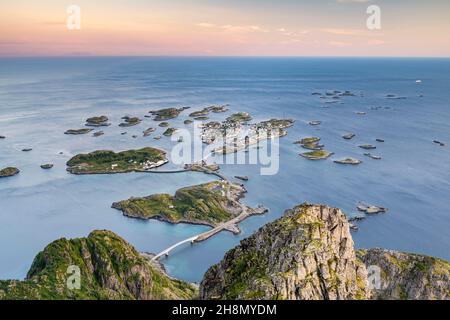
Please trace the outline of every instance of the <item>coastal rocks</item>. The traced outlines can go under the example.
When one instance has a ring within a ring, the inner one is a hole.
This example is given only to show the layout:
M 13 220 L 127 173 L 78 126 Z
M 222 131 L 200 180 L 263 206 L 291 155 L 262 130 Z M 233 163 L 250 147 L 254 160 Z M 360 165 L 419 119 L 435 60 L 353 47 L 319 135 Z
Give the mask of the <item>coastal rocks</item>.
M 248 176 L 234 176 L 235 178 L 243 181 L 248 181 L 249 180 Z
M 318 150 L 322 150 L 324 146 L 323 144 L 319 144 L 317 143 L 321 140 L 320 139 L 319 137 L 309 137 L 305 138 L 302 138 L 302 139 L 295 142 L 293 143 L 301 145 L 304 148 L 309 150 L 313 150 L 317 151 Z
M 94 130 L 92 129 L 85 128 L 81 129 L 70 129 L 64 132 L 64 134 L 71 135 L 80 135 L 89 133 Z
M 123 116 L 125 117 L 120 118 L 125 121 L 119 124 L 120 127 L 129 127 L 134 126 L 138 124 L 142 121 L 140 118 L 136 117 Z
M 98 131 L 93 133 L 93 137 L 98 137 L 104 135 L 104 132 L 102 131 Z
M 345 159 L 334 160 L 335 163 L 342 164 L 357 165 L 361 163 L 362 163 L 362 161 L 354 158 L 343 158 Z
M 303 204 L 286 211 L 283 217 L 262 227 L 253 235 L 241 241 L 239 245 L 226 253 L 222 261 L 210 268 L 206 273 L 200 285 L 200 299 L 284 299 L 289 300 L 356 299 L 369 299 L 369 292 L 366 287 L 367 274 L 364 264 L 356 259 L 348 222 L 341 210 L 324 206 Z
M 156 129 L 152 127 L 149 128 L 143 131 L 143 136 L 146 137 L 152 134 Z
M 362 144 L 364 145 L 359 145 L 360 148 L 368 150 L 376 149 L 376 146 L 369 144 Z
M 186 119 L 186 121 L 185 119 L 183 123 L 186 125 L 190 125 L 189 124 L 193 123 L 193 121 L 189 119 Z
M 295 121 L 292 119 L 269 119 L 271 120 L 262 121 L 255 126 L 259 129 L 271 130 L 269 129 L 285 129 L 293 126 Z
M 171 136 L 178 130 L 175 128 L 168 128 L 168 130 L 167 128 L 163 134 L 165 136 Z
M 189 117 L 193 117 L 193 118 L 201 116 L 205 116 L 209 114 L 209 112 L 208 108 L 204 108 L 204 109 L 197 111 L 195 111 L 189 114 Z
M 353 133 L 349 133 L 344 135 L 343 134 L 342 138 L 347 140 L 351 140 L 354 136 L 355 138 L 355 134 Z
M 108 126 L 111 124 L 107 122 L 109 120 L 107 116 L 102 115 L 102 116 L 91 117 L 86 120 L 86 126 L 98 127 L 103 126 Z
M 378 142 L 383 143 L 386 141 L 383 139 L 377 138 L 376 141 Z
M 167 122 L 162 122 L 157 125 L 160 127 L 168 127 L 170 124 Z
M 201 121 L 207 120 L 210 118 L 206 116 L 198 116 L 200 117 L 195 117 L 194 120 Z
M 224 105 L 220 106 L 211 106 L 208 108 L 211 112 L 216 113 L 220 113 L 227 112 L 229 109 L 228 110 L 227 105 Z
M 442 142 L 437 140 L 433 140 L 433 143 L 437 144 L 441 146 L 445 146 L 445 143 Z
M 302 153 L 299 155 L 309 160 L 321 160 L 326 159 L 334 154 L 334 153 L 326 151 L 327 150 L 318 150 L 314 151 Z
M 357 206 L 357 210 L 363 212 L 364 212 L 367 214 L 371 214 L 386 213 L 388 209 L 387 208 L 371 205 L 367 205 L 361 204 Z
M 162 109 L 154 111 L 150 111 L 148 112 L 155 116 L 154 119 L 156 121 L 161 121 L 175 118 L 185 109 L 183 108 L 178 109 L 176 108 L 164 108 L 166 109 Z
M 252 120 L 252 116 L 249 113 L 245 112 L 237 112 L 239 113 L 235 113 L 230 116 L 226 118 L 226 121 L 234 123 L 244 123 Z
M 39 166 L 43 169 L 45 169 L 47 170 L 53 168 L 54 165 L 52 164 L 43 164 Z
M 221 106 L 212 106 L 206 107 L 201 110 L 190 113 L 189 116 L 194 118 L 206 116 L 211 112 L 216 113 L 220 113 L 228 111 L 227 105 L 223 105 Z
M 168 162 L 165 156 L 165 152 L 155 148 L 147 147 L 141 149 L 124 151 L 116 153 L 108 150 L 100 150 L 85 154 L 79 154 L 70 159 L 67 163 L 67 171 L 73 174 L 98 174 L 121 173 L 146 170 L 160 166 Z
M 191 284 L 168 277 L 160 268 L 140 253 L 126 241 L 110 231 L 100 230 L 91 232 L 88 237 L 69 240 L 64 238 L 55 241 L 46 246 L 35 258 L 25 280 L 0 280 L 0 299 L 18 299 L 59 300 L 63 299 L 86 300 L 115 300 L 192 299 L 197 296 L 197 289 Z M 68 271 L 75 265 L 79 268 L 81 277 L 81 290 L 73 290 L 67 285 Z
M 0 170 L 0 178 L 4 178 L 9 177 L 16 175 L 20 173 L 20 170 L 18 168 L 12 167 L 7 167 Z
M 387 99 L 398 100 L 403 100 L 407 98 L 403 96 L 398 96 L 394 94 L 387 94 L 386 97 Z
M 364 155 L 371 158 L 375 160 L 380 160 L 382 159 L 381 156 L 370 154 L 372 153 L 364 153 Z
M 379 276 L 379 284 L 372 289 L 372 295 L 373 299 L 382 300 L 390 299 L 417 300 L 448 300 L 450 289 L 450 263 L 444 260 L 428 256 L 401 252 L 390 250 L 375 248 L 377 249 L 361 250 L 357 250 L 357 257 L 365 264 L 367 269 L 373 272 L 372 277 Z

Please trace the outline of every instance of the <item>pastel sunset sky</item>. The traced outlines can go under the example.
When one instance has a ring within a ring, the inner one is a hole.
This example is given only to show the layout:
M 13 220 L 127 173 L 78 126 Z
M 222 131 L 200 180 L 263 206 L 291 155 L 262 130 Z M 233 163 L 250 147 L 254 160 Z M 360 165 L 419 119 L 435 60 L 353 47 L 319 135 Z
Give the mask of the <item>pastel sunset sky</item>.
M 75 0 L 71 1 L 43 0 L 36 1 L 14 0 L 0 3 L 0 56 L 132 55 L 248 56 L 450 56 L 450 0 L 445 0 L 290 0 L 133 0 Z M 381 30 L 370 30 L 366 28 L 367 7 L 374 4 L 381 8 Z M 68 15 L 66 10 L 69 5 L 78 5 L 81 9 L 81 30 L 67 30 L 66 23 Z

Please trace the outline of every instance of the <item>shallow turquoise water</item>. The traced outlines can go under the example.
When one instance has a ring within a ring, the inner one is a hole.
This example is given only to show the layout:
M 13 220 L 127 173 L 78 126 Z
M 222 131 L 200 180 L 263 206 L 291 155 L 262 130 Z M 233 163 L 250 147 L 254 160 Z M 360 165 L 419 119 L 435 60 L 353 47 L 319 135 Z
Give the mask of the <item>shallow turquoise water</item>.
M 104 148 L 118 150 L 157 145 L 169 151 L 173 144 L 167 137 L 158 141 L 142 136 L 142 131 L 156 123 L 146 117 L 139 126 L 123 129 L 117 126 L 123 114 L 143 116 L 148 110 L 170 106 L 192 106 L 177 119 L 170 121 L 175 127 L 185 127 L 182 123 L 190 111 L 212 104 L 230 104 L 231 111 L 249 111 L 257 121 L 275 117 L 289 117 L 297 120 L 287 137 L 280 139 L 280 170 L 276 176 L 259 176 L 259 166 L 225 165 L 222 170 L 227 176 L 248 175 L 246 204 L 263 204 L 271 210 L 267 215 L 249 218 L 241 224 L 243 233 L 238 236 L 225 232 L 203 243 L 178 249 L 164 262 L 170 275 L 191 281 L 199 281 L 207 268 L 221 258 L 225 252 L 264 224 L 278 218 L 284 210 L 305 201 L 336 206 L 353 216 L 358 200 L 388 207 L 388 214 L 371 217 L 360 223 L 360 231 L 353 233 L 357 247 L 382 247 L 428 254 L 450 259 L 450 153 L 448 147 L 439 147 L 431 142 L 435 139 L 450 143 L 450 59 L 330 59 L 222 58 L 72 58 L 28 59 L 0 59 L 0 134 L 8 137 L 0 142 L 0 167 L 17 166 L 23 171 L 17 177 L 0 180 L 0 278 L 23 278 L 36 254 L 48 243 L 60 237 L 83 237 L 95 229 L 110 229 L 125 238 L 142 251 L 156 252 L 209 228 L 182 224 L 175 226 L 156 221 L 139 221 L 123 217 L 120 212 L 110 208 L 112 202 L 135 196 L 174 191 L 180 187 L 208 181 L 214 177 L 191 173 L 167 175 L 137 174 L 77 176 L 66 174 L 65 163 L 72 155 Z M 305 135 L 318 135 L 336 158 L 350 156 L 365 160 L 359 167 L 338 166 L 331 161 L 310 162 L 297 155 L 302 150 L 291 142 Z M 114 125 L 102 129 L 106 134 L 100 137 L 63 135 L 65 129 L 82 127 L 86 117 L 107 114 Z M 312 91 L 352 90 L 358 96 L 341 98 L 342 103 L 324 105 Z M 383 155 L 381 162 L 366 158 L 357 144 L 374 143 L 379 148 L 373 153 Z M 51 171 L 42 170 L 38 165 L 49 162 L 56 164 Z M 358 135 L 349 142 L 340 137 L 348 131 Z M 407 99 L 387 100 L 385 94 L 396 94 Z M 308 125 L 309 120 L 322 120 L 322 125 L 314 127 Z M 31 146 L 34 150 L 26 154 L 19 150 Z M 356 115 L 357 110 L 368 112 L 365 116 Z M 386 143 L 375 143 L 376 138 L 386 139 Z M 415 79 L 422 79 L 422 84 L 416 84 Z M 381 106 L 377 111 L 369 108 Z

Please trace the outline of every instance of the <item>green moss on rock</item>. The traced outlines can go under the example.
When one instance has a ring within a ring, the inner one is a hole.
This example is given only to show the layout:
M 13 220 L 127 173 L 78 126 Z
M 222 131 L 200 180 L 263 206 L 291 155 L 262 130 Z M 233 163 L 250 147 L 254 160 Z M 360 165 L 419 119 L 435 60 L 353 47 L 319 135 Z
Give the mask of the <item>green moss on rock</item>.
M 190 299 L 196 297 L 197 293 L 196 288 L 185 282 L 169 278 L 147 259 L 140 254 L 129 244 L 111 231 L 94 231 L 88 237 L 69 240 L 64 238 L 54 241 L 36 256 L 30 269 L 24 281 L 12 280 L 0 281 L 0 299 Z M 71 274 L 68 270 L 69 266 L 78 266 L 81 274 L 80 281 L 81 289 L 69 289 L 67 285 L 68 278 Z
M 173 223 L 178 223 L 182 222 L 203 224 L 213 226 L 233 218 L 240 209 L 240 207 L 237 201 L 242 195 L 244 189 L 238 185 L 215 181 L 208 183 L 182 188 L 178 190 L 173 196 L 169 194 L 156 194 L 145 197 L 133 197 L 127 200 L 113 203 L 112 207 L 121 210 L 126 216 L 143 219 L 158 219 Z M 227 197 L 228 188 L 230 188 L 230 194 L 236 197 L 232 199 Z
M 79 154 L 70 159 L 67 163 L 68 168 L 67 169 L 70 173 L 79 174 L 96 174 L 129 172 L 137 170 L 143 170 L 152 165 L 161 164 L 166 162 L 165 152 L 159 149 L 148 147 L 140 149 L 123 151 L 117 153 L 107 150 L 100 150 L 85 154 Z

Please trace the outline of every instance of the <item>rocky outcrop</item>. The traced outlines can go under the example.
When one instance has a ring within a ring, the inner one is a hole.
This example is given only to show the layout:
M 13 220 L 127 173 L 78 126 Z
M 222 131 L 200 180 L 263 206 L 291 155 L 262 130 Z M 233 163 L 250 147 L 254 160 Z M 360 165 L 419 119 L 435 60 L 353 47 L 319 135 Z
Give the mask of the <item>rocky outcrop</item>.
M 210 268 L 206 273 L 200 287 L 200 296 L 204 299 L 366 299 L 370 296 L 366 286 L 366 270 L 363 264 L 356 258 L 348 222 L 341 210 L 324 206 L 318 206 L 303 204 L 285 212 L 283 217 L 263 227 L 253 235 L 241 241 L 240 245 L 228 252 L 220 263 Z
M 226 253 L 224 259 L 207 271 L 200 286 L 200 298 L 205 299 L 450 299 L 450 265 L 447 261 L 426 256 L 380 249 L 360 250 L 355 252 L 348 222 L 341 210 L 320 205 L 303 204 L 285 212 L 283 217 L 261 228 L 253 235 L 241 241 L 240 245 Z
M 109 231 L 94 231 L 86 238 L 68 240 L 64 238 L 54 241 L 36 256 L 25 280 L 21 281 L 13 280 L 0 281 L 0 299 L 187 299 L 194 298 L 197 294 L 197 289 L 190 284 L 170 278 L 151 262 L 136 251 L 133 247 L 120 237 Z M 70 276 L 76 268 L 80 269 L 80 285 L 79 289 L 67 285 Z
M 7 168 L 0 169 L 0 178 L 10 177 L 16 175 L 20 173 L 20 170 L 18 168 L 12 167 L 5 167 Z
M 432 257 L 383 249 L 370 249 L 368 250 L 358 250 L 357 255 L 366 265 L 374 299 L 446 299 L 450 299 L 450 263 L 444 260 Z

